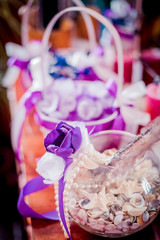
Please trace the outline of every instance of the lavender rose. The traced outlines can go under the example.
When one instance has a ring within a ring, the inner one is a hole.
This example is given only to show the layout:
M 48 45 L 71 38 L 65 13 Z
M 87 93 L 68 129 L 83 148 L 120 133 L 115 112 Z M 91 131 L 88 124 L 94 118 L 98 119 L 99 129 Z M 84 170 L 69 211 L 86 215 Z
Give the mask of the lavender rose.
M 46 151 L 56 154 L 58 156 L 64 157 L 68 157 L 72 154 L 76 152 L 79 148 L 81 144 L 82 140 L 82 137 L 81 132 L 79 127 L 73 127 L 64 122 L 60 122 L 57 126 L 56 129 L 52 130 L 47 136 L 44 141 L 44 145 L 46 149 Z

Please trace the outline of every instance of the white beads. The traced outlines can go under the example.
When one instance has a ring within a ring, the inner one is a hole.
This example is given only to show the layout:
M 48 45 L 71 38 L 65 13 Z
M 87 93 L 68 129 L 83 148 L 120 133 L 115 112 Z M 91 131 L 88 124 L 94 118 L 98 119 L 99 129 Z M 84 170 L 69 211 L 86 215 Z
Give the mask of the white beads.
M 75 173 L 72 175 L 73 179 L 72 180 L 76 178 L 76 173 Z
M 72 184 L 73 182 L 73 178 L 70 178 L 68 181 L 69 184 Z
M 68 194 L 68 191 L 71 188 L 71 183 L 70 184 L 66 184 L 66 188 L 69 189 L 65 191 L 64 190 L 63 197 L 64 195 L 63 200 L 64 212 L 66 224 L 69 231 L 70 233 L 70 227 L 68 213 L 68 206 L 67 208 L 68 196 L 67 198 Z M 55 199 L 56 209 L 58 213 L 60 224 L 61 225 L 64 232 L 65 239 L 66 238 L 68 238 L 69 237 L 64 227 L 60 217 L 59 210 L 58 192 L 58 184 L 56 184 L 54 185 L 55 195 Z M 70 181 L 72 182 L 74 181 Z
M 55 199 L 58 200 L 58 196 L 59 195 L 55 194 Z
M 81 168 L 77 166 L 74 170 L 77 174 L 78 173 L 80 169 Z
M 108 165 L 111 159 L 111 158 L 106 156 L 106 155 L 101 153 L 97 151 L 90 151 L 86 154 L 80 154 L 79 157 L 80 159 L 79 166 L 84 166 L 83 162 L 87 161 L 88 159 L 92 159 L 94 161 L 99 164 L 103 164 Z
M 73 186 L 74 188 L 78 188 L 79 186 L 77 183 L 73 183 Z
M 66 190 L 70 190 L 71 189 L 71 185 L 67 184 L 66 183 L 66 188 L 65 186 Z

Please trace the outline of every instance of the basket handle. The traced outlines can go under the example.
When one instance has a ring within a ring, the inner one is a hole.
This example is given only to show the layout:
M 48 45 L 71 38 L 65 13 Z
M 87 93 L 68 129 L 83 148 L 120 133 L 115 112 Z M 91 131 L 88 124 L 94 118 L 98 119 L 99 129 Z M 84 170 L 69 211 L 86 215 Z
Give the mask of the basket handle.
M 113 37 L 115 44 L 117 53 L 118 65 L 118 86 L 117 97 L 121 93 L 123 85 L 123 75 L 124 67 L 123 56 L 123 52 L 121 40 L 117 30 L 109 20 L 99 13 L 93 10 L 86 7 L 69 7 L 56 14 L 51 20 L 48 25 L 44 33 L 42 40 L 42 64 L 43 84 L 44 89 L 50 83 L 48 77 L 47 79 L 48 74 L 45 62 L 46 53 L 45 55 L 46 50 L 48 47 L 49 38 L 53 27 L 58 19 L 64 14 L 71 11 L 81 11 L 93 17 L 104 25 L 111 33 Z
M 21 37 L 22 45 L 25 46 L 27 45 L 29 41 L 28 32 L 29 13 L 31 7 L 34 0 L 30 0 L 27 2 L 26 9 L 26 10 L 24 14 L 23 13 L 21 28 Z M 94 27 L 90 16 L 84 12 L 82 15 L 84 19 L 87 29 L 91 49 L 95 48 L 97 44 L 96 39 Z M 85 7 L 84 3 L 80 0 L 72 0 L 72 2 L 76 5 L 80 7 Z

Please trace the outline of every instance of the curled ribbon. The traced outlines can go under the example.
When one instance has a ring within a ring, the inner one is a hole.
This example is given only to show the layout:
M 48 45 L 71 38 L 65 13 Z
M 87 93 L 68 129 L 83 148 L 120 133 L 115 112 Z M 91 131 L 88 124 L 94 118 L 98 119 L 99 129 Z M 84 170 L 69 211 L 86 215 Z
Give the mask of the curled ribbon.
M 145 126 L 150 120 L 150 114 L 149 114 L 142 110 L 141 111 L 138 105 L 137 107 L 137 100 L 142 97 L 145 97 L 146 91 L 146 87 L 143 81 L 139 81 L 135 83 L 134 83 L 127 87 L 122 91 L 120 96 L 118 100 L 120 108 L 120 111 L 125 122 L 127 128 L 127 124 L 132 132 L 132 133 L 136 134 L 137 128 L 140 125 Z
M 43 183 L 43 178 L 40 176 L 37 177 L 33 179 L 28 182 L 27 183 L 22 189 L 20 193 L 19 198 L 17 203 L 17 207 L 19 211 L 23 216 L 28 217 L 38 218 L 42 219 L 59 220 L 58 214 L 56 210 L 54 210 L 41 214 L 39 214 L 32 209 L 32 208 L 28 206 L 24 200 L 25 196 L 31 195 L 30 194 L 41 190 L 45 188 L 46 188 L 46 184 Z
M 6 52 L 9 57 L 10 57 L 7 63 L 8 67 L 8 69 L 2 81 L 3 85 L 3 86 L 8 88 L 14 85 L 20 73 L 20 71 L 24 70 L 29 71 L 28 68 L 28 66 L 31 60 L 32 59 L 38 56 L 40 56 L 41 52 L 41 42 L 39 41 L 34 41 L 36 40 L 29 42 L 26 46 L 22 46 L 14 43 L 8 42 L 5 47 L 6 47 Z

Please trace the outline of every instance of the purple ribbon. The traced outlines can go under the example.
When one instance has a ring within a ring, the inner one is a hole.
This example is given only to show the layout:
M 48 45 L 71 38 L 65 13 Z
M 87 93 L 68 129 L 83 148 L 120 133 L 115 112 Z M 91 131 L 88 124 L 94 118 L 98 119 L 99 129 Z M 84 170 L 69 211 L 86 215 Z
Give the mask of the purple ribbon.
M 66 162 L 65 170 L 64 171 L 63 176 L 59 181 L 59 188 L 58 192 L 59 204 L 59 212 L 61 220 L 66 231 L 70 239 L 71 240 L 72 240 L 71 236 L 70 234 L 66 223 L 64 211 L 63 196 L 65 186 L 64 175 L 66 171 L 69 166 L 73 161 L 72 159 L 68 158 L 64 158 L 64 159 Z
M 24 200 L 24 198 L 32 193 L 36 192 L 43 189 L 47 187 L 46 184 L 43 183 L 43 178 L 40 176 L 37 177 L 33 179 L 28 182 L 27 183 L 21 190 L 19 196 L 17 204 L 18 212 L 19 210 L 20 214 L 26 217 L 38 218 L 42 219 L 59 220 L 58 214 L 56 210 L 51 210 L 53 211 L 46 212 L 42 214 L 39 214 L 32 209 L 32 208 L 28 206 Z
M 114 79 L 112 78 L 111 78 L 106 82 L 105 87 L 108 91 L 110 94 L 111 95 L 115 98 L 116 98 L 117 92 L 117 84 L 116 84 Z
M 42 99 L 42 92 L 40 91 L 36 91 L 29 93 L 28 98 L 26 95 L 26 99 L 24 104 L 27 111 L 29 113 L 34 106 Z
M 13 57 L 9 58 L 9 60 L 7 62 L 8 67 L 10 67 L 14 65 L 15 66 L 19 67 L 21 69 L 27 69 L 28 65 L 30 61 L 31 60 L 25 60 L 27 61 L 20 60 L 15 57 Z
M 117 109 L 118 113 L 117 117 L 114 119 L 112 125 L 110 129 L 113 130 L 122 130 L 122 132 L 125 128 L 125 123 L 123 119 L 122 114 L 121 114 L 119 109 Z
M 102 79 L 97 75 L 92 67 L 87 67 L 85 68 L 78 71 L 77 70 L 76 78 L 75 76 L 74 80 L 81 80 L 94 81 L 98 81 L 96 80 L 102 81 Z

